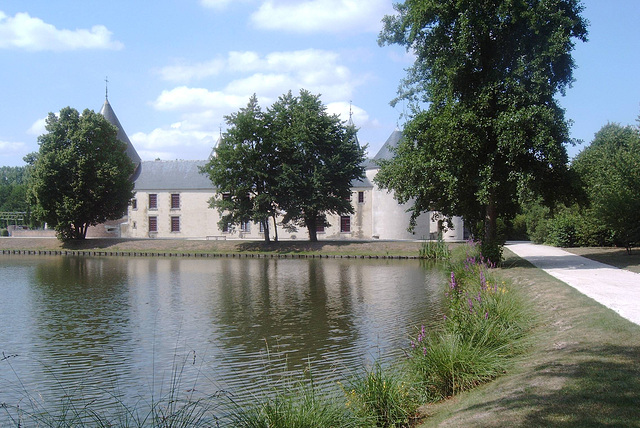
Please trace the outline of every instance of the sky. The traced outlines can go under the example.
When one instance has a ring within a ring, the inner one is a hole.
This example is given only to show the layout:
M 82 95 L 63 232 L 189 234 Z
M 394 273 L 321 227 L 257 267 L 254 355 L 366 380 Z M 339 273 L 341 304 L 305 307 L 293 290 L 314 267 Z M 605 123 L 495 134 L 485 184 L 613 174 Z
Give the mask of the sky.
M 328 111 L 347 121 L 351 110 L 361 144 L 367 144 L 370 157 L 374 155 L 393 131 L 404 123 L 405 105 L 389 106 L 413 57 L 400 46 L 379 46 L 377 40 L 383 15 L 394 13 L 391 0 L 157 0 L 151 3 L 126 0 L 93 1 L 61 0 L 3 0 L 0 4 L 0 166 L 22 166 L 24 155 L 38 150 L 37 137 L 45 132 L 44 121 L 48 113 L 67 107 L 100 111 L 108 87 L 108 98 L 123 127 L 143 160 L 207 159 L 225 124 L 225 116 L 245 106 L 254 92 L 264 110 L 290 89 L 295 95 L 302 88 L 320 96 Z M 572 124 L 571 137 L 584 142 L 567 148 L 571 158 L 590 143 L 598 129 L 610 122 L 636 126 L 640 108 L 640 0 L 584 0 L 584 17 L 590 22 L 588 43 L 577 42 L 573 54 L 577 67 L 574 73 L 575 82 L 559 100 Z

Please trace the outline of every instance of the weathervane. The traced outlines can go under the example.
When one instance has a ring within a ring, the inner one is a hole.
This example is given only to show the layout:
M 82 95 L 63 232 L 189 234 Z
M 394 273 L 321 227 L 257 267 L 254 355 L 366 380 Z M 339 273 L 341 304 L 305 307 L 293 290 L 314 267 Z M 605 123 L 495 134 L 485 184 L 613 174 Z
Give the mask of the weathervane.
M 105 99 L 108 100 L 108 76 L 106 76 L 105 79 Z

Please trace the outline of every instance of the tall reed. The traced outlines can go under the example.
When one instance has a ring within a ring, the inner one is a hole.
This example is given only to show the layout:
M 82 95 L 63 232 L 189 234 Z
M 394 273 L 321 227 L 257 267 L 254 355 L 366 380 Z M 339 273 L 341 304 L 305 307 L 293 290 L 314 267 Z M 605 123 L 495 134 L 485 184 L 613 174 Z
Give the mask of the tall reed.
M 451 262 L 449 269 L 450 273 L 445 293 L 444 319 L 442 325 L 432 331 L 426 331 L 424 325 L 411 342 L 408 365 L 421 384 L 427 400 L 432 401 L 441 400 L 494 378 L 505 371 L 514 356 L 522 352 L 526 345 L 526 334 L 530 326 L 531 312 L 520 294 L 496 275 L 488 262 L 481 257 L 478 246 L 469 242 L 464 248 L 463 258 L 458 254 L 455 260 Z
M 451 256 L 451 251 L 448 244 L 444 242 L 440 236 L 436 241 L 427 240 L 423 241 L 421 246 L 419 250 L 419 257 L 423 259 L 441 261 L 448 261 Z

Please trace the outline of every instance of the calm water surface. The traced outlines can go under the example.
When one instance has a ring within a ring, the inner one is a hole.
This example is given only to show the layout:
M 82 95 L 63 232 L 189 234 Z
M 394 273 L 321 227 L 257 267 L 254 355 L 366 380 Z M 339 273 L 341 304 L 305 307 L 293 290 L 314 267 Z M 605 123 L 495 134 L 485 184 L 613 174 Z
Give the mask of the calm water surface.
M 222 390 L 231 391 L 239 396 L 254 393 L 285 371 L 312 370 L 316 378 L 336 380 L 345 374 L 354 373 L 375 359 L 393 359 L 400 355 L 415 327 L 438 317 L 438 291 L 442 278 L 439 272 L 420 265 L 417 261 L 333 259 L 228 259 L 138 258 L 1 255 L 0 261 L 0 404 L 17 405 L 58 403 L 63 397 L 95 401 L 98 406 L 108 406 L 116 397 L 126 403 L 166 393 L 174 383 L 181 392 L 195 390 L 203 395 Z

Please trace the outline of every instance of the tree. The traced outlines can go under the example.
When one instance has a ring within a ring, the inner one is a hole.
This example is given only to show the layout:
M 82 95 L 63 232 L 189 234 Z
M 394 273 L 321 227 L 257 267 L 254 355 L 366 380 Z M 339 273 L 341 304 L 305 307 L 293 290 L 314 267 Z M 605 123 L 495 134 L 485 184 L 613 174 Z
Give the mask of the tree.
M 46 121 L 47 133 L 38 137 L 40 147 L 37 157 L 33 157 L 34 162 L 29 183 L 29 196 L 33 203 L 35 215 L 55 229 L 60 239 L 84 239 L 89 226 L 120 218 L 126 213 L 128 202 L 133 196 L 133 183 L 130 178 L 134 171 L 134 165 L 125 152 L 126 144 L 117 139 L 117 130 L 101 115 L 87 109 L 80 115 L 77 110 L 67 106 L 60 111 L 59 117 L 50 112 Z
M 318 95 L 314 95 L 303 89 L 296 98 L 290 92 L 280 97 L 268 111 L 271 123 L 271 127 L 282 161 L 277 190 L 278 205 L 284 212 L 283 223 L 304 226 L 308 229 L 310 241 L 317 241 L 317 229 L 318 225 L 327 226 L 327 214 L 343 215 L 353 213 L 353 208 L 350 202 L 351 180 L 363 178 L 364 172 L 363 162 L 365 158 L 365 150 L 358 144 L 355 128 L 342 122 L 337 115 L 328 114 Z
M 396 15 L 386 16 L 379 40 L 380 44 L 400 44 L 415 53 L 416 59 L 400 87 L 397 100 L 409 100 L 412 111 L 394 159 L 382 164 L 376 180 L 380 186 L 393 190 L 399 202 L 413 201 L 412 222 L 423 211 L 437 210 L 447 216 L 462 215 L 467 223 L 483 223 L 483 252 L 495 259 L 501 255 L 496 236 L 497 217 L 512 218 L 518 210 L 518 197 L 524 192 L 541 195 L 548 204 L 560 194 L 558 184 L 566 179 L 568 159 L 565 146 L 570 142 L 567 120 L 555 97 L 572 83 L 574 39 L 586 41 L 587 23 L 580 15 L 583 8 L 577 0 L 462 0 L 451 2 L 436 0 L 408 0 L 395 5 Z
M 359 147 L 353 127 L 345 124 L 335 115 L 329 115 L 317 95 L 301 89 L 299 97 L 290 92 L 280 97 L 264 114 L 260 109 L 255 94 L 246 107 L 226 118 L 229 128 L 216 150 L 216 155 L 201 171 L 208 175 L 223 197 L 216 197 L 210 202 L 222 212 L 221 224 L 236 224 L 250 220 L 261 222 L 265 228 L 265 241 L 269 241 L 268 219 L 273 218 L 277 238 L 276 217 L 283 212 L 283 224 L 288 227 L 307 226 L 311 241 L 317 241 L 316 225 L 328 225 L 326 218 L 328 213 L 340 215 L 354 212 L 350 200 L 351 180 L 363 177 L 364 148 Z
M 615 242 L 625 246 L 629 253 L 632 245 L 640 243 L 640 131 L 636 128 L 609 123 L 596 133 L 593 142 L 580 153 L 572 163 L 572 167 L 583 181 L 591 205 L 590 214 L 601 222 L 611 231 Z
M 265 242 L 270 242 L 269 218 L 275 219 L 277 212 L 274 190 L 278 172 L 274 143 L 269 137 L 266 117 L 259 107 L 257 98 L 254 93 L 246 107 L 237 112 L 225 117 L 229 128 L 217 146 L 215 154 L 200 171 L 207 174 L 222 195 L 211 199 L 210 204 L 222 213 L 220 225 L 245 223 L 250 220 L 263 224 Z M 274 229 L 277 237 L 277 227 L 274 219 Z
M 11 212 L 23 212 L 27 211 L 26 187 L 25 180 L 25 167 L 10 167 L 4 166 L 0 168 L 0 211 Z

